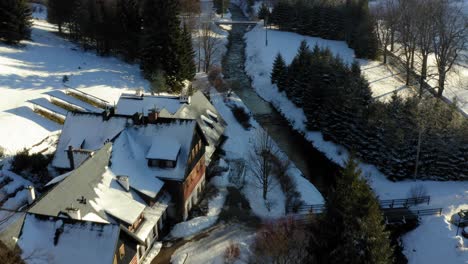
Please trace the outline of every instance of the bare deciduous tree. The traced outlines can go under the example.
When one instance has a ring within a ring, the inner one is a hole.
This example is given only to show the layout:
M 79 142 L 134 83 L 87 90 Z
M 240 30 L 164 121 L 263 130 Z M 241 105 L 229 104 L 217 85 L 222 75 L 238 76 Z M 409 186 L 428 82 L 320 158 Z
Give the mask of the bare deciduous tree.
M 434 17 L 436 2 L 440 0 L 418 0 L 416 4 L 417 7 L 415 11 L 416 12 L 415 16 L 417 17 L 416 22 L 415 20 L 417 32 L 417 45 L 419 53 L 421 57 L 420 83 L 419 92 L 419 96 L 421 99 L 423 92 L 424 82 L 428 75 L 428 60 L 429 54 L 433 51 L 432 44 L 432 38 L 435 33 L 434 30 L 433 15 Z
M 305 226 L 298 224 L 293 218 L 287 218 L 285 219 L 281 219 L 275 222 L 264 224 L 261 229 L 257 232 L 254 244 L 255 255 L 252 262 L 257 263 L 292 264 L 307 263 L 307 260 L 313 259 L 308 251 L 307 246 L 310 239 L 314 240 L 313 234 L 304 228 Z
M 380 45 L 382 48 L 384 64 L 388 63 L 387 62 L 387 49 L 389 45 L 393 46 L 393 38 L 398 19 L 398 5 L 396 0 L 386 0 L 379 3 L 372 11 L 376 19 L 375 20 L 378 40 Z M 390 49 L 393 50 L 393 48 Z
M 204 72 L 208 72 L 212 64 L 214 55 L 216 54 L 220 41 L 220 40 L 216 35 L 211 29 L 209 23 L 204 23 L 201 27 L 200 37 L 199 41 L 202 49 L 203 51 L 203 68 Z
M 267 194 L 274 186 L 274 182 L 272 172 L 273 164 L 274 166 L 272 157 L 276 155 L 277 151 L 275 149 L 273 145 L 273 141 L 265 130 L 257 131 L 257 135 L 250 154 L 250 168 L 258 184 L 258 187 L 262 189 L 262 196 L 266 203 L 267 200 Z
M 414 15 L 414 10 L 416 7 L 417 0 L 406 0 L 404 1 L 400 1 L 399 5 L 399 9 L 400 15 L 398 21 L 398 30 L 399 36 L 398 40 L 402 47 L 405 62 L 406 76 L 406 85 L 410 84 L 411 71 L 414 65 L 414 55 L 416 48 L 417 35 L 416 22 L 415 24 L 416 19 Z
M 434 15 L 432 19 L 435 33 L 432 37 L 433 50 L 434 52 L 437 66 L 438 78 L 438 89 L 437 94 L 440 98 L 443 94 L 447 74 L 452 68 L 462 50 L 464 50 L 467 42 L 467 16 L 462 12 L 460 7 L 456 5 L 453 1 L 447 0 L 438 0 L 436 3 Z

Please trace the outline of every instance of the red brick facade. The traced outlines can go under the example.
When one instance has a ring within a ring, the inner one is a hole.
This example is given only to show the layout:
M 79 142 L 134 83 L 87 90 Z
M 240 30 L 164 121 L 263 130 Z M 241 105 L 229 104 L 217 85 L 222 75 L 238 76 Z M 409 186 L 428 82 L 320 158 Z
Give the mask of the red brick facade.
M 204 174 L 206 169 L 205 160 L 205 156 L 203 155 L 194 167 L 186 179 L 183 184 L 183 200 L 184 204 L 190 196 L 192 192 Z

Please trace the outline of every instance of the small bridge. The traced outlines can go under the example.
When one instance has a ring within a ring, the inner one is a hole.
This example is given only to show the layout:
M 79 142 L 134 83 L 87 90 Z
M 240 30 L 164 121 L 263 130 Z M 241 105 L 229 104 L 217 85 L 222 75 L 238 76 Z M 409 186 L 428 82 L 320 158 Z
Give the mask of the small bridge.
M 217 25 L 232 25 L 236 24 L 241 25 L 255 25 L 260 21 L 232 21 L 218 20 L 220 21 L 215 21 L 213 22 Z
M 430 196 L 420 196 L 422 197 L 411 198 L 397 199 L 383 200 L 379 200 L 380 207 L 384 211 L 388 209 L 398 209 L 409 208 L 409 207 L 421 204 L 430 204 Z M 291 212 L 299 214 L 310 213 L 322 213 L 325 209 L 325 204 L 305 204 L 307 205 L 302 205 L 298 207 L 288 206 L 287 208 L 287 212 Z

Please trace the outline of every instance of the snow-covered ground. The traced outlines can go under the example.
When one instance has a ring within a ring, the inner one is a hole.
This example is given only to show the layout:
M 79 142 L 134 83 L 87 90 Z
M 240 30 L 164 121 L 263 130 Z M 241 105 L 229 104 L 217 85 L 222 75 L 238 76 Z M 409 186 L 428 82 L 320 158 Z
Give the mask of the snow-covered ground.
M 138 65 L 131 65 L 113 57 L 100 57 L 92 52 L 85 52 L 72 43 L 57 36 L 55 27 L 45 21 L 45 8 L 43 8 L 42 13 L 36 12 L 30 41 L 21 41 L 22 47 L 13 47 L 0 43 L 0 145 L 6 149 L 7 154 L 12 154 L 24 147 L 28 147 L 44 138 L 50 133 L 61 129 L 60 125 L 35 114 L 25 101 L 46 96 L 42 94 L 49 91 L 65 89 L 62 79 L 65 74 L 69 77 L 68 86 L 87 92 L 111 102 L 116 102 L 122 91 L 133 90 L 140 88 L 146 88 L 150 85 L 141 75 Z
M 211 232 L 208 236 L 198 241 L 190 242 L 177 250 L 172 256 L 171 263 L 176 264 L 190 264 L 209 263 L 216 264 L 231 263 L 225 261 L 224 255 L 227 248 L 231 245 L 238 245 L 240 255 L 234 263 L 240 264 L 243 263 L 249 263 L 250 247 L 255 235 L 251 230 L 246 230 L 245 227 L 238 225 L 228 225 L 219 227 Z
M 364 175 L 369 179 L 372 188 L 381 199 L 406 198 L 410 188 L 415 185 L 423 185 L 431 196 L 431 202 L 430 207 L 443 207 L 443 215 L 426 217 L 422 221 L 420 226 L 413 231 L 403 237 L 406 255 L 411 263 L 468 263 L 467 239 L 463 240 L 465 245 L 463 249 L 457 248 L 459 241 L 463 241 L 460 236 L 455 236 L 456 228 L 448 222 L 452 214 L 463 208 L 468 210 L 468 182 L 403 181 L 399 182 L 391 182 L 371 164 L 359 163 Z M 246 55 L 247 59 L 245 69 L 252 79 L 252 83 L 258 94 L 266 100 L 271 102 L 290 122 L 296 130 L 303 132 L 308 140 L 329 158 L 339 164 L 343 164 L 349 155 L 343 147 L 328 141 L 324 141 L 321 132 L 311 132 L 306 130 L 304 113 L 287 99 L 284 93 L 279 93 L 278 89 L 270 84 L 270 74 L 275 55 L 280 51 L 288 64 L 292 60 L 300 43 L 304 38 L 312 48 L 316 43 L 320 46 L 328 46 L 334 54 L 338 54 L 347 62 L 351 62 L 354 58 L 354 52 L 343 42 L 326 40 L 318 38 L 302 36 L 294 33 L 271 30 L 268 32 L 269 46 L 265 48 L 264 43 L 265 32 L 261 26 L 257 27 L 246 34 Z M 378 63 L 360 60 L 362 69 L 371 83 L 371 88 L 377 96 L 399 89 L 402 85 L 401 79 Z

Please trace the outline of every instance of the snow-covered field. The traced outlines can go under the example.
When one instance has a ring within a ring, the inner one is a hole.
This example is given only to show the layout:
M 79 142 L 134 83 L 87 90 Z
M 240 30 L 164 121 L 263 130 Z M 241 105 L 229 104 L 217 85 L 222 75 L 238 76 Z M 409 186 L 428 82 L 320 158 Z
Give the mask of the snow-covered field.
M 60 125 L 38 115 L 33 112 L 26 101 L 46 96 L 42 94 L 49 91 L 65 89 L 62 79 L 65 74 L 69 77 L 68 86 L 87 92 L 111 102 L 116 102 L 121 93 L 127 90 L 134 90 L 138 88 L 147 88 L 149 84 L 141 75 L 138 65 L 131 65 L 113 57 L 100 57 L 92 52 L 85 52 L 75 45 L 57 36 L 55 27 L 44 20 L 46 16 L 44 7 L 41 12 L 35 11 L 34 16 L 34 24 L 32 30 L 31 41 L 21 41 L 22 47 L 12 47 L 0 43 L 0 146 L 4 147 L 9 155 L 21 149 L 38 142 L 54 131 L 60 130 Z
M 468 182 L 449 182 L 413 181 L 391 182 L 372 165 L 361 163 L 360 165 L 364 176 L 368 178 L 373 189 L 381 199 L 390 199 L 407 197 L 409 189 L 415 185 L 423 185 L 431 196 L 430 208 L 443 207 L 443 215 L 426 217 L 422 221 L 420 226 L 403 237 L 406 255 L 411 263 L 468 263 L 468 252 L 467 247 L 468 241 L 456 236 L 456 228 L 448 222 L 451 216 L 460 209 L 468 209 Z M 324 140 L 321 133 L 306 131 L 304 113 L 287 99 L 284 93 L 279 93 L 276 87 L 271 85 L 269 77 L 275 55 L 280 51 L 288 64 L 292 60 L 301 41 L 305 39 L 312 48 L 316 43 L 320 46 L 328 46 L 335 54 L 339 54 L 345 62 L 351 62 L 354 58 L 354 52 L 343 42 L 326 40 L 318 38 L 302 36 L 294 33 L 277 31 L 272 30 L 268 32 L 269 46 L 265 48 L 264 43 L 265 32 L 261 26 L 257 27 L 246 34 L 246 55 L 247 59 L 245 69 L 252 79 L 252 83 L 258 94 L 266 100 L 271 102 L 291 123 L 296 130 L 303 132 L 308 140 L 328 157 L 339 164 L 343 164 L 349 155 L 343 147 Z M 403 84 L 400 78 L 390 72 L 377 62 L 372 62 L 360 60 L 362 69 L 371 83 L 371 88 L 377 96 L 399 89 Z M 457 247 L 460 240 L 465 246 Z

